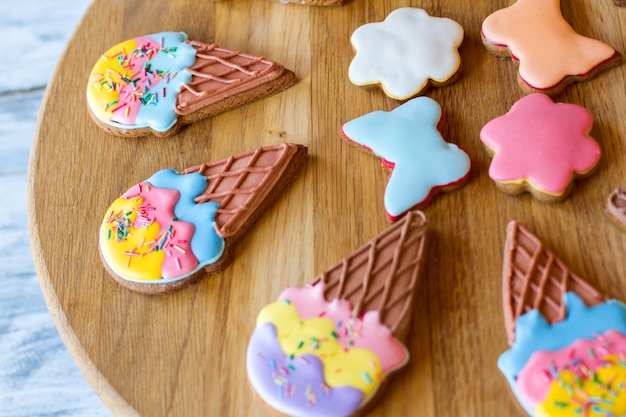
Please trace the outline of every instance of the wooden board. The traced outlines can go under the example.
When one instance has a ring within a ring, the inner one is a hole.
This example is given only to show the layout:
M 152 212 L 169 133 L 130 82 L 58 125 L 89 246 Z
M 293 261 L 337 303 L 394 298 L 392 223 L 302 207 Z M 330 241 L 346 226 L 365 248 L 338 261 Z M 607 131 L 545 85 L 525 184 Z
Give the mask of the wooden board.
M 509 0 L 441 1 L 354 0 L 339 8 L 292 6 L 260 0 L 154 2 L 145 0 L 95 0 L 71 40 L 46 93 L 36 130 L 29 185 L 29 214 L 33 251 L 44 295 L 63 339 L 84 374 L 109 408 L 117 415 L 168 416 L 264 416 L 270 413 L 259 405 L 247 383 L 244 357 L 257 313 L 287 285 L 303 284 L 388 226 L 381 203 L 388 172 L 375 157 L 348 145 L 339 135 L 340 124 L 376 109 L 390 110 L 399 105 L 378 91 L 365 91 L 348 83 L 347 69 L 353 53 L 348 37 L 360 24 L 383 20 L 388 13 L 401 6 L 423 7 L 432 15 L 454 18 L 467 32 L 461 49 L 463 75 L 455 84 L 427 92 L 443 106 L 446 116 L 442 131 L 445 138 L 469 151 L 474 170 L 464 189 L 436 197 L 425 210 L 432 231 L 408 345 L 413 360 L 394 380 L 370 415 L 442 416 L 477 415 L 484 417 L 520 414 L 495 363 L 507 346 L 501 308 L 501 267 L 506 223 L 516 218 L 543 238 L 574 270 L 610 296 L 626 300 L 626 235 L 608 222 L 603 213 L 606 195 L 615 187 L 626 184 L 626 65 L 610 70 L 592 81 L 569 87 L 559 100 L 584 105 L 596 117 L 592 133 L 604 151 L 597 173 L 576 184 L 568 201 L 549 206 L 526 196 L 512 197 L 499 192 L 487 175 L 490 160 L 478 139 L 482 125 L 506 112 L 520 96 L 513 63 L 492 57 L 480 43 L 480 24 L 488 14 L 509 4 Z M 98 256 L 97 231 L 105 209 L 120 193 L 164 166 L 180 169 L 257 147 L 287 141 L 308 145 L 310 158 L 302 175 L 237 248 L 235 261 L 227 270 L 180 292 L 160 297 L 138 295 L 123 288 L 107 275 Z M 186 31 L 190 38 L 275 59 L 296 72 L 298 84 L 274 97 L 198 122 L 171 138 L 121 139 L 104 134 L 89 120 L 84 95 L 90 69 L 102 52 L 123 39 L 164 30 Z M 579 33 L 603 40 L 626 53 L 626 11 L 608 1 L 564 0 L 562 13 Z

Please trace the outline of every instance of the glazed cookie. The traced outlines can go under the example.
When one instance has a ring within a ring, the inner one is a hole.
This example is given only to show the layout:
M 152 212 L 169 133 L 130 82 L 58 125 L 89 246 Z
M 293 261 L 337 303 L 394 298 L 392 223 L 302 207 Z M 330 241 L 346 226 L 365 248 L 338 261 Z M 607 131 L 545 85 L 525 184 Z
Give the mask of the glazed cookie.
M 151 133 L 161 137 L 175 134 L 182 126 L 233 108 L 274 94 L 294 84 L 296 75 L 277 63 L 264 58 L 225 49 L 213 44 L 209 45 L 194 41 L 187 41 L 187 34 L 180 32 L 165 32 L 130 39 L 115 46 L 102 55 L 92 70 L 87 88 L 87 101 L 90 114 L 97 125 L 110 133 L 121 136 L 143 136 Z
M 579 35 L 574 30 L 561 15 L 560 0 L 519 0 L 511 6 L 497 11 L 486 18 L 483 23 L 481 32 L 484 46 L 492 53 L 501 57 L 511 57 L 514 63 L 519 66 L 518 78 L 519 84 L 525 94 L 540 92 L 554 96 L 562 91 L 568 84 L 586 80 L 609 68 L 619 65 L 621 61 L 620 53 L 605 43 Z
M 408 101 L 390 112 L 382 111 L 375 111 L 348 122 L 342 126 L 341 132 L 347 140 L 369 151 L 380 157 L 383 165 L 392 170 L 384 193 L 384 205 L 388 218 L 394 221 L 411 209 L 425 206 L 437 192 L 450 192 L 461 186 L 469 177 L 471 162 L 466 152 L 455 145 L 445 141 L 438 128 L 443 121 L 442 109 L 436 101 L 427 97 L 418 97 Z
M 348 71 L 350 81 L 355 85 L 373 88 L 380 86 L 387 96 L 397 100 L 406 100 L 419 94 L 429 85 L 442 86 L 453 82 L 460 67 L 460 57 L 458 49 L 463 40 L 464 30 L 457 22 L 447 18 L 431 17 L 425 10 L 414 8 L 400 8 L 391 12 L 383 22 L 368 23 L 356 29 L 351 37 L 351 42 L 356 52 Z
M 626 306 L 620 301 L 610 300 L 574 273 L 533 234 L 513 220 L 508 226 L 504 257 L 503 280 L 503 297 L 505 324 L 511 348 L 499 357 L 498 366 L 505 376 L 519 402 L 529 415 L 538 417 L 579 416 L 626 416 L 626 362 Z
M 618 226 L 624 230 L 626 230 L 626 188 L 617 188 L 610 193 L 607 201 L 606 208 L 606 212 L 610 219 Z
M 423 256 L 426 233 L 426 219 L 422 212 L 413 211 L 335 266 L 320 274 L 312 284 L 303 288 L 289 287 L 282 292 L 277 301 L 266 306 L 260 313 L 247 350 L 247 370 L 251 385 L 262 401 L 281 415 L 338 417 L 350 416 L 358 413 L 380 393 L 392 374 L 409 363 L 409 354 L 403 342 L 408 333 Z
M 598 164 L 601 154 L 600 148 L 597 142 L 589 136 L 593 121 L 591 114 L 582 106 L 564 103 L 554 103 L 549 96 L 542 94 L 531 94 L 517 101 L 506 115 L 498 117 L 485 125 L 479 135 L 487 150 L 493 157 L 489 170 L 490 177 L 502 191 L 513 195 L 528 192 L 541 201 L 554 202 L 565 199 L 571 190 L 574 179 L 590 175 Z
M 133 290 L 145 293 L 166 293 L 182 288 L 202 277 L 225 269 L 232 260 L 232 249 L 244 234 L 293 182 L 306 160 L 307 148 L 300 145 L 282 144 L 263 147 L 218 161 L 189 168 L 181 173 L 168 169 L 161 170 L 145 181 L 132 187 L 112 204 L 105 214 L 99 233 L 99 248 L 105 267 L 118 282 Z

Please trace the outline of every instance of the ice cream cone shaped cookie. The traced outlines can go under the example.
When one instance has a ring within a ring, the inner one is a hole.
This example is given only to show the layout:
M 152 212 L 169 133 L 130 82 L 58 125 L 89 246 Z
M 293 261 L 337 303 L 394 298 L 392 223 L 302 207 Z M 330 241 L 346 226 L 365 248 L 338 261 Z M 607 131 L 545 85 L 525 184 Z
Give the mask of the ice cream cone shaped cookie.
M 106 268 L 119 283 L 133 290 L 146 293 L 164 293 L 174 291 L 190 284 L 203 276 L 221 271 L 232 261 L 232 249 L 243 235 L 289 186 L 299 173 L 306 159 L 307 148 L 301 145 L 282 144 L 259 148 L 221 160 L 189 168 L 181 173 L 168 169 L 159 171 L 146 180 L 132 187 L 112 204 L 106 213 L 100 228 L 99 239 L 100 253 Z
M 101 56 L 92 69 L 87 88 L 87 101 L 90 114 L 97 125 L 112 134 L 129 137 L 146 135 L 169 136 L 175 134 L 182 126 L 276 93 L 295 84 L 295 75 L 278 63 L 264 58 L 222 48 L 216 45 L 187 40 L 187 35 L 182 32 L 164 32 L 131 39 L 115 45 Z
M 498 366 L 506 377 L 517 399 L 530 416 L 622 416 L 626 413 L 626 306 L 617 300 L 607 300 L 605 296 L 572 272 L 534 235 L 514 220 L 508 225 L 504 257 L 503 282 L 504 315 L 511 348 L 499 357 Z
M 606 212 L 611 220 L 618 226 L 626 231 L 626 188 L 617 188 L 610 193 L 608 199 L 607 198 Z
M 252 386 L 262 401 L 281 415 L 298 416 L 349 416 L 359 412 L 375 397 L 391 374 L 404 366 L 409 361 L 409 354 L 402 342 L 409 328 L 413 303 L 422 262 L 426 232 L 426 219 L 420 211 L 409 211 L 406 216 L 339 263 L 321 274 L 307 288 L 287 287 L 275 302 L 266 306 L 259 315 L 247 352 L 247 364 L 248 376 Z

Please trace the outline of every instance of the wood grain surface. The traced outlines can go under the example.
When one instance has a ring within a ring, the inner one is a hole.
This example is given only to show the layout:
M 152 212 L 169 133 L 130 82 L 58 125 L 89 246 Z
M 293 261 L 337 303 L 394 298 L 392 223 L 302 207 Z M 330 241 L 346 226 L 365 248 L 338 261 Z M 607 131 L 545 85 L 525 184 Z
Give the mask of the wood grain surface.
M 413 359 L 393 380 L 369 415 L 442 416 L 482 416 L 522 415 L 496 366 L 497 356 L 507 348 L 501 305 L 501 267 L 506 223 L 515 218 L 535 232 L 579 274 L 610 296 L 626 300 L 626 234 L 611 224 L 603 213 L 606 195 L 615 187 L 626 184 L 626 64 L 569 88 L 557 100 L 584 105 L 595 117 L 592 135 L 604 152 L 596 174 L 576 183 L 569 200 L 549 206 L 526 195 L 511 197 L 497 190 L 487 173 L 490 160 L 479 139 L 480 127 L 508 110 L 521 96 L 513 64 L 490 55 L 480 43 L 480 25 L 488 14 L 511 3 L 507 0 L 454 1 L 353 0 L 341 7 L 325 8 L 290 6 L 264 0 L 202 1 L 95 0 L 68 46 L 47 91 L 38 122 L 30 168 L 29 217 L 33 250 L 40 282 L 51 313 L 66 344 L 89 382 L 114 414 L 126 416 L 264 416 L 271 414 L 256 399 L 246 379 L 245 352 L 258 312 L 288 285 L 304 284 L 388 226 L 381 202 L 388 173 L 374 156 L 348 145 L 339 135 L 340 124 L 374 110 L 391 110 L 399 105 L 378 91 L 367 91 L 349 84 L 346 71 L 354 54 L 348 37 L 361 24 L 383 20 L 390 11 L 403 6 L 422 7 L 434 16 L 450 17 L 464 26 L 465 39 L 461 47 L 462 75 L 455 84 L 426 92 L 443 106 L 446 118 L 442 128 L 443 137 L 467 150 L 474 167 L 467 185 L 454 193 L 437 196 L 424 210 L 432 230 L 408 344 Z M 300 178 L 238 246 L 234 263 L 225 271 L 169 296 L 144 296 L 125 289 L 108 276 L 98 256 L 97 235 L 101 218 L 112 200 L 162 167 L 183 168 L 257 147 L 286 141 L 308 145 L 310 158 Z M 91 66 L 104 50 L 126 38 L 167 30 L 186 31 L 190 38 L 268 57 L 296 72 L 298 84 L 275 96 L 191 125 L 172 138 L 121 139 L 100 131 L 88 116 L 84 94 Z M 626 9 L 615 7 L 611 0 L 563 0 L 563 15 L 579 33 L 599 39 L 626 53 Z

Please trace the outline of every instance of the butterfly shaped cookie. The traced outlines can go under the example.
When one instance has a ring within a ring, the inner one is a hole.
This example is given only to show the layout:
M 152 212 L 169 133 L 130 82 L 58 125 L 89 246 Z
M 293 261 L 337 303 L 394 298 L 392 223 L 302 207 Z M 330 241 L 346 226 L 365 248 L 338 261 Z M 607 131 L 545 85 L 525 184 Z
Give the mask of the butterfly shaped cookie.
M 344 137 L 379 156 L 384 166 L 392 169 L 384 195 L 384 207 L 390 220 L 394 221 L 411 209 L 425 206 L 436 192 L 445 191 L 452 191 L 462 185 L 469 177 L 471 162 L 466 152 L 455 145 L 445 141 L 438 128 L 443 120 L 442 109 L 436 101 L 428 97 L 419 97 L 411 100 L 391 111 L 375 111 L 343 124 L 342 133 Z
M 484 20 L 481 31 L 483 43 L 488 50 L 498 56 L 511 57 L 514 63 L 519 65 L 518 82 L 524 93 L 542 92 L 553 96 L 561 93 L 568 84 L 589 79 L 603 71 L 621 63 L 621 54 L 612 47 L 600 41 L 585 37 L 575 32 L 562 15 L 560 8 L 560 0 L 519 0 L 512 6 L 496 11 Z

